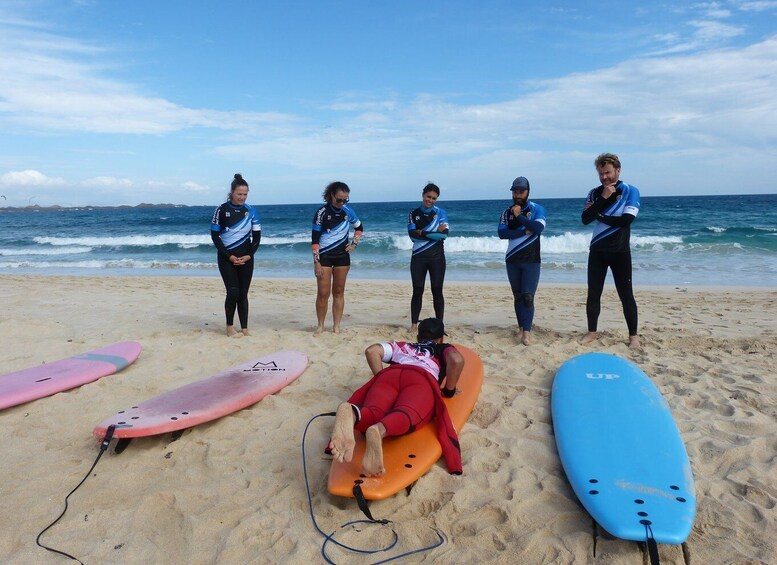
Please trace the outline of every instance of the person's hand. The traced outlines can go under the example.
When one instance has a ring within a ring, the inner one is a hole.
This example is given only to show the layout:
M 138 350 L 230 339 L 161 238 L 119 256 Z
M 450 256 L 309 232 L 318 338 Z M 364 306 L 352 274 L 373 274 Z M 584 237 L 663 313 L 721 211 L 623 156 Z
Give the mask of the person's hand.
M 320 262 L 316 261 L 315 261 L 313 265 L 314 265 L 314 273 L 315 277 L 320 279 L 322 277 L 323 271 L 322 266 L 321 268 Z
M 517 217 L 518 216 L 520 215 L 522 211 L 522 207 L 520 205 L 516 204 L 510 208 L 513 215 Z
M 612 194 L 614 194 L 616 190 L 614 184 L 607 184 L 609 185 L 604 185 L 602 191 L 601 196 L 605 199 L 609 198 Z
M 345 251 L 349 253 L 355 249 L 358 246 L 360 239 L 355 236 L 351 243 L 347 244 Z
M 438 228 L 437 231 L 439 232 L 443 232 L 448 229 L 448 224 L 446 223 L 441 223 Z

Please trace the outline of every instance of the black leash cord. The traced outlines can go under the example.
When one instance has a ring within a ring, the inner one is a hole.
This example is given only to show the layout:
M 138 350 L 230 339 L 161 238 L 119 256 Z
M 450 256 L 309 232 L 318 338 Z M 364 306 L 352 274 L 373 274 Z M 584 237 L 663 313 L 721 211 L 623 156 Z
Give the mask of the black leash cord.
M 83 565 L 83 562 L 77 558 L 65 552 L 47 546 L 41 543 L 40 539 L 44 533 L 54 526 L 65 514 L 68 508 L 68 499 L 86 480 L 90 476 L 103 454 L 107 449 L 113 436 L 115 425 L 110 425 L 107 430 L 106 435 L 101 443 L 100 450 L 95 460 L 89 470 L 80 482 L 68 494 L 65 498 L 64 508 L 58 517 L 38 534 L 36 538 L 36 544 L 40 547 L 46 550 L 63 556 L 75 561 Z
M 308 430 L 312 423 L 318 418 L 326 416 L 336 416 L 336 412 L 330 412 L 317 415 L 310 419 L 305 428 L 302 440 L 302 454 L 304 478 L 309 506 L 309 511 L 311 519 L 315 528 L 325 539 L 322 545 L 321 552 L 322 556 L 328 564 L 335 565 L 335 562 L 330 559 L 326 553 L 327 544 L 331 542 L 346 550 L 362 554 L 372 554 L 389 551 L 397 545 L 399 538 L 396 532 L 392 527 L 393 540 L 387 547 L 375 550 L 367 550 L 351 547 L 334 539 L 335 531 L 327 535 L 319 526 L 314 515 L 306 462 L 305 442 Z M 443 544 L 445 539 L 439 531 L 434 530 L 438 537 L 437 542 L 430 546 L 415 550 L 384 560 L 376 562 L 374 565 L 384 564 L 411 555 L 431 550 Z M 361 523 L 386 525 L 392 522 L 388 520 L 376 520 L 355 520 L 342 525 L 340 529 Z

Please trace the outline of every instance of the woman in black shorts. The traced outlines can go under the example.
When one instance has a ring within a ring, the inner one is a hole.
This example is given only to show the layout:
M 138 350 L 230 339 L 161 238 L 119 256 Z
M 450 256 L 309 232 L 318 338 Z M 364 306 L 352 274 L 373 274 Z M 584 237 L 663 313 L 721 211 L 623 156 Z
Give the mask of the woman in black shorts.
M 316 312 L 318 325 L 315 334 L 319 335 L 323 332 L 329 299 L 332 295 L 333 333 L 339 333 L 344 307 L 344 295 L 346 280 L 350 267 L 350 254 L 359 243 L 363 234 L 363 225 L 351 207 L 347 206 L 350 190 L 344 182 L 333 182 L 328 185 L 322 195 L 326 204 L 319 208 L 314 215 L 312 230 L 312 249 L 314 268 L 317 284 Z M 352 225 L 354 229 L 353 239 L 349 243 L 349 230 Z

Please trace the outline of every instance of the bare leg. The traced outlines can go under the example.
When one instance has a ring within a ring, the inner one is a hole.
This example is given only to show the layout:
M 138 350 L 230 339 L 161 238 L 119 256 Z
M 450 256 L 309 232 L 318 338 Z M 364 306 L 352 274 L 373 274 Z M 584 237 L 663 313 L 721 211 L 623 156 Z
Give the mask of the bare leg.
M 318 325 L 314 335 L 319 335 L 324 331 L 324 327 L 327 310 L 332 287 L 332 267 L 322 267 L 322 272 L 321 276 L 317 278 L 316 312 Z
M 345 301 L 344 297 L 347 275 L 351 267 L 346 267 L 336 267 L 332 269 L 333 280 L 332 287 L 332 293 L 333 301 L 332 305 L 333 321 L 333 333 L 340 333 L 340 326 L 343 314 Z
M 365 475 L 370 476 L 380 476 L 384 474 L 385 470 L 383 458 L 382 440 L 386 433 L 385 427 L 379 422 L 369 427 L 365 433 L 366 439 L 366 447 L 364 456 L 362 462 L 362 468 Z
M 412 335 L 413 339 L 415 339 L 417 335 L 417 323 L 411 325 L 410 331 Z
M 350 462 L 353 456 L 353 452 L 355 444 L 354 428 L 355 418 L 351 404 L 344 402 L 338 406 L 336 413 L 336 419 L 331 439 L 332 441 L 332 453 L 336 461 L 343 462 Z
M 589 332 L 580 340 L 580 344 L 586 344 L 590 343 L 594 341 L 598 338 L 598 336 L 597 332 Z

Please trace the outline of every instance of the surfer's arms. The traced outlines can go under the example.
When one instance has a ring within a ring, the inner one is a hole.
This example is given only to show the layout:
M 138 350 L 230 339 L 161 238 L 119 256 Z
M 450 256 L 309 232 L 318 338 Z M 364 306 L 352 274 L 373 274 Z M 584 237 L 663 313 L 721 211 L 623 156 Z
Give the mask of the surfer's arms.
M 450 390 L 455 390 L 460 376 L 464 367 L 464 357 L 454 347 L 450 347 L 445 350 L 446 374 L 445 384 L 444 388 Z
M 383 369 L 383 356 L 384 350 L 382 345 L 378 343 L 371 345 L 365 350 L 365 357 L 372 373 L 374 375 Z

